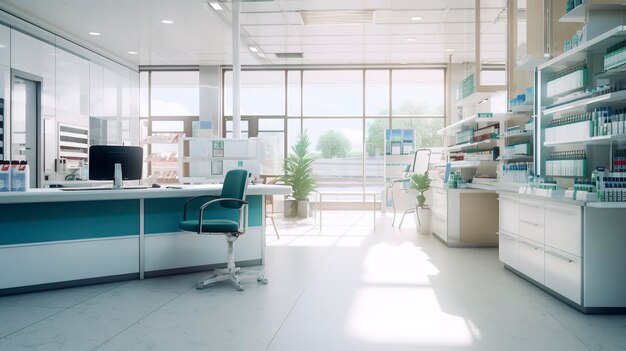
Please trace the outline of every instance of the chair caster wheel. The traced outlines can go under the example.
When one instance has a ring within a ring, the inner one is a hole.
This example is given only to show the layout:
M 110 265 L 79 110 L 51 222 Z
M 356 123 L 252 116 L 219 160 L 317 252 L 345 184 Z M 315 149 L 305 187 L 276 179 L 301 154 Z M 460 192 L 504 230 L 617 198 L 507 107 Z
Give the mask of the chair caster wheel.
M 257 282 L 264 284 L 268 284 L 269 281 L 268 280 L 263 274 L 260 274 L 257 278 Z

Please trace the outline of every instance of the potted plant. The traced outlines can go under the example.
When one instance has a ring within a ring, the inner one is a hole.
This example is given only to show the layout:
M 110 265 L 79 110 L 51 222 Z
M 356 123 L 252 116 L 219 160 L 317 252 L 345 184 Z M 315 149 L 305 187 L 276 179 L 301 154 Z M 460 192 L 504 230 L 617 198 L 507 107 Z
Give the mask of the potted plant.
M 426 198 L 424 195 L 425 192 L 430 189 L 430 184 L 431 180 L 429 177 L 428 172 L 423 173 L 415 173 L 411 175 L 411 180 L 410 187 L 418 192 L 417 199 L 417 203 L 415 211 L 416 217 L 416 221 L 418 225 L 418 229 L 420 233 L 424 234 L 428 234 L 429 230 L 430 214 L 430 210 L 425 204 Z
M 291 146 L 291 153 L 286 157 L 284 165 L 284 175 L 282 178 L 284 184 L 292 187 L 292 192 L 291 196 L 293 199 L 291 203 L 287 199 L 285 203 L 285 217 L 295 217 L 296 211 L 299 218 L 308 218 L 309 209 L 308 194 L 316 188 L 316 184 L 312 169 L 313 157 L 309 150 L 310 142 L 306 133 L 302 133 L 299 137 L 294 145 Z

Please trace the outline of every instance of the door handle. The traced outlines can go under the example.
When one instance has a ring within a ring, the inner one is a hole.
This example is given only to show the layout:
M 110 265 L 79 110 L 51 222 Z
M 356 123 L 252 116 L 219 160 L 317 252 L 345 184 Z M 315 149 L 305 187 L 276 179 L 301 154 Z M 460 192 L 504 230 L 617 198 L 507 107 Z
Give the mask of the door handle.
M 539 247 L 538 247 L 532 244 L 522 240 L 519 240 L 518 242 L 525 245 L 526 246 L 533 248 L 534 250 L 538 250 L 541 248 Z

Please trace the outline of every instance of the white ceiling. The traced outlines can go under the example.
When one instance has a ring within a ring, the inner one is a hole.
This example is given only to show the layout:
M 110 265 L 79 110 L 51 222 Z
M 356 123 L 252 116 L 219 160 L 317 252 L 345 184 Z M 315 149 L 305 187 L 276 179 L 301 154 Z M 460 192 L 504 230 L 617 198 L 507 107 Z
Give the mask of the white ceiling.
M 398 64 L 445 63 L 449 53 L 444 49 L 452 49 L 453 62 L 474 61 L 474 0 L 286 0 L 258 1 L 241 3 L 242 44 L 241 49 L 242 64 Z M 232 63 L 230 1 L 219 1 L 224 7 L 224 11 L 215 11 L 202 0 L 0 0 L 0 8 L 40 25 L 68 33 L 75 38 L 138 65 L 208 65 Z M 506 0 L 481 0 L 482 58 L 492 62 L 505 61 Z M 375 23 L 369 24 L 303 26 L 299 11 L 375 10 Z M 277 52 L 303 52 L 303 59 L 278 59 L 273 55 Z M 249 45 L 257 46 L 267 57 L 262 59 L 248 50 Z M 101 36 L 95 37 L 88 35 L 90 31 L 101 32 Z M 422 16 L 422 21 L 411 21 L 412 16 Z M 173 20 L 175 24 L 162 24 L 163 19 Z M 130 55 L 127 51 L 137 51 L 139 55 Z M 415 38 L 411 43 L 406 38 Z

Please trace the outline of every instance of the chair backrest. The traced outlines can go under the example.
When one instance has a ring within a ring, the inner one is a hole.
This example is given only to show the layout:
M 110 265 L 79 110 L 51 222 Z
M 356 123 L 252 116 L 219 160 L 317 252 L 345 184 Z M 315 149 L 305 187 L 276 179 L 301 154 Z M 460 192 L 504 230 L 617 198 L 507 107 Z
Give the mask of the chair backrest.
M 222 198 L 233 198 L 243 200 L 245 199 L 248 182 L 248 178 L 249 172 L 244 169 L 236 169 L 228 171 L 224 179 L 221 195 Z M 227 201 L 220 202 L 221 206 L 230 209 L 238 209 L 242 206 L 240 203 Z
M 429 166 L 431 154 L 431 149 L 418 149 L 415 153 L 412 167 L 411 171 L 414 173 L 418 173 L 422 174 L 425 173 L 429 170 Z

